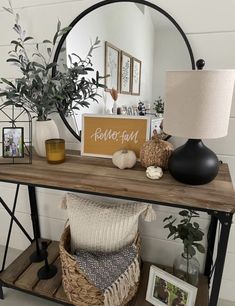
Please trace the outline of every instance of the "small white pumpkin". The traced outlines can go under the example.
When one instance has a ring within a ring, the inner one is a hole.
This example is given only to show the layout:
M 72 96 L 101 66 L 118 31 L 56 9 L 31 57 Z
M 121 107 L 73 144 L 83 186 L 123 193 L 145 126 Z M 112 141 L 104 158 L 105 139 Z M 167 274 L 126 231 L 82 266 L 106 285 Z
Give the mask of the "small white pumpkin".
M 131 168 L 136 164 L 136 155 L 134 151 L 128 150 L 121 150 L 114 153 L 112 159 L 113 164 L 120 169 Z
M 146 172 L 146 176 L 150 179 L 155 180 L 159 179 L 163 176 L 163 172 L 161 168 L 159 167 L 151 166 L 147 168 Z

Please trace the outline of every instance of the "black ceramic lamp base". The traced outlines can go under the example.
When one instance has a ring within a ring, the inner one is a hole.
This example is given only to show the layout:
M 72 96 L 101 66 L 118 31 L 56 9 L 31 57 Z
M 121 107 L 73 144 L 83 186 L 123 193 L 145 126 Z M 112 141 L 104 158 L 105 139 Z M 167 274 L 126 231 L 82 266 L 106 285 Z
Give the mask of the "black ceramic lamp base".
M 200 185 L 208 183 L 214 179 L 218 173 L 219 167 L 219 161 L 215 153 L 205 146 L 201 140 L 195 139 L 189 139 L 184 145 L 176 149 L 173 153 L 169 160 L 169 171 L 173 177 L 177 180 L 186 184 L 196 185 Z
M 38 272 L 38 278 L 41 280 L 45 280 L 50 279 L 56 275 L 57 271 L 57 267 L 53 265 L 47 265 L 49 266 L 45 266 L 41 268 Z

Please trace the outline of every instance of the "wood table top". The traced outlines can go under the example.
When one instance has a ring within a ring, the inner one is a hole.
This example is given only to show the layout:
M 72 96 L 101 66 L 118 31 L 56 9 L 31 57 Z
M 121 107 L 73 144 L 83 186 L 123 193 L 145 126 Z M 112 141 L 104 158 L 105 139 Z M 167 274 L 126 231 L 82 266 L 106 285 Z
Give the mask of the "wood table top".
M 151 180 L 146 177 L 144 168 L 139 163 L 132 169 L 121 170 L 113 166 L 112 161 L 108 159 L 88 157 L 81 157 L 78 153 L 74 154 L 71 153 L 66 155 L 66 162 L 56 165 L 52 164 L 48 164 L 44 158 L 33 156 L 33 164 L 0 164 L 0 181 L 5 182 L 17 183 L 41 187 L 57 189 L 101 195 L 153 203 L 178 207 L 194 208 L 200 210 L 212 210 L 235 213 L 235 194 L 231 180 L 229 169 L 227 164 L 222 164 L 215 180 L 208 184 L 199 186 L 186 185 L 177 181 L 166 171 L 160 180 Z

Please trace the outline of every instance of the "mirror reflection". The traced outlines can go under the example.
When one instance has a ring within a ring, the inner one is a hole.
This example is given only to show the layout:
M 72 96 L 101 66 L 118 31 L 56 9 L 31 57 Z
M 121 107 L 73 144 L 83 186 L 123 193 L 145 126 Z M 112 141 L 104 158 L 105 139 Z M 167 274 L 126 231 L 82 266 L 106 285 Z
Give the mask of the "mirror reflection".
M 82 59 L 87 59 L 87 55 L 92 45 L 95 46 L 90 57 L 90 63 L 94 71 L 87 71 L 88 74 L 83 77 L 97 80 L 97 70 L 100 76 L 108 76 L 104 79 L 100 79 L 99 82 L 107 85 L 107 89 L 98 88 L 98 92 L 99 96 L 96 96 L 97 101 L 90 99 L 88 107 L 80 107 L 74 110 L 75 118 L 75 124 L 77 131 L 81 128 L 81 115 L 84 113 L 96 113 L 105 114 L 112 113 L 115 100 L 109 91 L 113 88 L 117 90 L 116 101 L 117 113 L 136 115 L 143 111 L 153 115 L 156 111 L 156 100 L 162 99 L 164 103 L 164 82 L 166 70 L 191 69 L 191 63 L 189 53 L 185 43 L 181 35 L 172 23 L 163 15 L 157 11 L 144 5 L 133 3 L 114 3 L 99 8 L 91 12 L 77 23 L 69 33 L 64 44 L 64 48 L 60 54 L 58 61 L 59 69 L 64 69 L 64 64 L 71 66 L 71 55 L 73 63 L 80 60 L 73 53 L 77 55 Z

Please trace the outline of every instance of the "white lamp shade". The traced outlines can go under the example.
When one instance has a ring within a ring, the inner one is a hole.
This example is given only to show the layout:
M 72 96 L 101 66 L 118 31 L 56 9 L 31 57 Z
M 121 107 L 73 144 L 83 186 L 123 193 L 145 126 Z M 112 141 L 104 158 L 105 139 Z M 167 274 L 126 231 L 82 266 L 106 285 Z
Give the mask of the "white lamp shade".
M 233 94 L 235 75 L 235 70 L 216 70 L 212 71 L 204 70 L 194 70 L 190 71 L 169 71 L 166 75 L 166 92 L 164 118 L 164 132 L 170 135 L 194 139 L 206 139 L 223 137 L 227 135 L 230 114 Z

